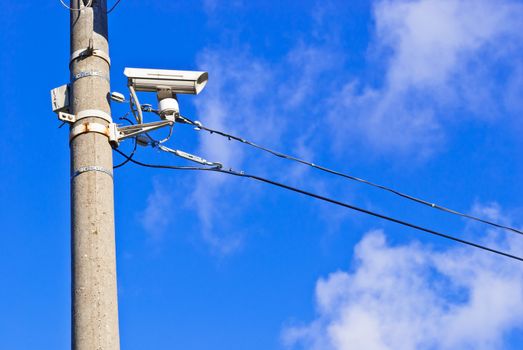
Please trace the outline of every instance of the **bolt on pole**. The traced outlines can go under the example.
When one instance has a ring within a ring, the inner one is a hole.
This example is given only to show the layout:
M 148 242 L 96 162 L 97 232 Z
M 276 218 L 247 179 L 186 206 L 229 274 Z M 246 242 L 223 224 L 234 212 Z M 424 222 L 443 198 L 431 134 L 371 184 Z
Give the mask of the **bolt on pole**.
M 72 314 L 72 350 L 116 350 L 120 348 L 119 339 L 114 216 L 114 201 L 112 169 L 113 164 L 111 148 L 107 136 L 96 132 L 85 132 L 74 136 L 70 141 L 71 167 L 71 200 Z M 71 112 L 76 115 L 83 115 L 70 128 L 88 123 L 109 125 L 111 112 L 109 99 L 110 85 L 109 79 L 110 65 L 108 39 L 107 4 L 106 0 L 70 0 L 71 59 L 70 65 L 71 83 Z

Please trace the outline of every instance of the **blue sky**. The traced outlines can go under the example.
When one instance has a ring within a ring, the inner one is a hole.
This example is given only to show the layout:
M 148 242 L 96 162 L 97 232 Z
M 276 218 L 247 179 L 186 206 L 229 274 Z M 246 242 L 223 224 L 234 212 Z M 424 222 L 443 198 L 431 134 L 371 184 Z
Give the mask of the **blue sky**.
M 264 2 L 206 0 L 189 2 L 124 0 L 109 17 L 112 90 L 127 93 L 123 67 L 207 70 L 210 78 L 207 87 L 199 96 L 180 96 L 181 113 L 215 128 L 235 133 L 258 143 L 470 213 L 522 228 L 523 132 L 523 2 L 507 0 L 413 0 Z M 173 172 L 128 165 L 115 171 L 115 206 L 121 343 L 123 349 L 310 349 L 521 349 L 523 342 L 523 269 L 519 263 L 451 243 L 259 183 L 219 174 Z M 50 107 L 49 90 L 68 81 L 69 33 L 68 12 L 55 0 L 40 3 L 4 1 L 0 33 L 1 95 L 0 218 L 3 225 L 0 246 L 0 349 L 68 349 L 70 344 L 69 155 L 66 127 L 61 129 Z M 241 169 L 508 251 L 523 256 L 523 239 L 415 205 L 378 191 L 290 163 L 178 124 L 169 146 Z M 180 160 L 152 149 L 140 148 L 136 159 L 162 164 L 183 164 Z M 113 105 L 113 118 L 125 115 L 128 106 Z M 154 96 L 142 95 L 140 99 L 154 103 Z M 129 141 L 120 148 L 130 151 Z

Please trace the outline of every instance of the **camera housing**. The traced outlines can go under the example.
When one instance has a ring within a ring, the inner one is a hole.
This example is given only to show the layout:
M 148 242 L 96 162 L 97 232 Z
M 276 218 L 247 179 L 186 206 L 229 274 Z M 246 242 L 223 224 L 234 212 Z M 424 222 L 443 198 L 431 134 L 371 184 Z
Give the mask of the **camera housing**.
M 168 90 L 173 94 L 199 94 L 203 89 L 207 83 L 208 79 L 208 73 L 199 71 L 189 71 L 173 70 L 153 69 L 131 68 L 125 68 L 124 75 L 128 77 L 128 82 L 136 91 L 151 92 L 157 92 L 161 90 Z

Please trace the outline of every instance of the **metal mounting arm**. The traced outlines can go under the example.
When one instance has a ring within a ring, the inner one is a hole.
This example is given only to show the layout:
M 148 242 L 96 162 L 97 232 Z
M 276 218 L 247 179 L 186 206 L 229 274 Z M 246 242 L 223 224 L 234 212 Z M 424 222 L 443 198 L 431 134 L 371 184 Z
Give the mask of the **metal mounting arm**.
M 115 124 L 110 125 L 114 129 L 115 141 L 117 145 L 121 140 L 131 137 L 133 137 L 140 134 L 145 133 L 161 128 L 165 126 L 172 126 L 175 122 L 168 120 L 164 120 L 162 121 L 140 124 L 119 127 Z
M 107 125 L 102 124 L 95 122 L 88 122 L 77 125 L 71 128 L 70 135 L 70 140 L 83 133 L 94 132 L 106 135 L 113 146 L 117 147 L 122 140 L 144 133 L 159 129 L 165 126 L 173 126 L 175 121 L 167 120 L 162 120 L 162 121 L 139 124 L 119 127 L 116 123 L 111 122 Z M 65 123 L 73 124 L 79 120 L 78 116 L 60 111 L 57 118 Z M 89 115 L 93 114 L 91 110 Z M 108 116 L 109 122 L 110 120 L 110 116 Z

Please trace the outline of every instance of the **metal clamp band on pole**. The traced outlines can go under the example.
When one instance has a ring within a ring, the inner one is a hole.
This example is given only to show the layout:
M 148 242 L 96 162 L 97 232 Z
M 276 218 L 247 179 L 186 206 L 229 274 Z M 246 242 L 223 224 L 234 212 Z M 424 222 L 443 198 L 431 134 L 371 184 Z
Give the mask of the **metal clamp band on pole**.
M 113 178 L 113 173 L 112 171 L 101 166 L 85 166 L 87 167 L 82 167 L 74 171 L 72 175 L 71 174 L 71 179 L 73 179 L 79 175 L 86 172 L 95 171 L 104 173 L 108 175 L 112 178 Z
M 107 113 L 101 110 L 89 109 L 90 110 L 85 110 L 81 111 L 76 114 L 76 120 L 80 120 L 85 118 L 94 117 L 100 118 L 110 123 L 112 122 L 112 117 Z
M 110 138 L 110 130 L 108 126 L 98 123 L 91 123 L 87 122 L 75 126 L 71 129 L 69 139 L 70 142 L 76 137 L 79 135 L 92 132 L 101 134 L 109 138 Z
M 109 55 L 105 52 L 99 49 L 95 49 L 86 48 L 75 51 L 71 54 L 70 61 L 69 65 L 70 65 L 77 59 L 82 59 L 91 56 L 96 56 L 101 58 L 107 62 L 110 67 L 111 65 L 111 61 Z
M 104 79 L 109 82 L 110 80 L 109 76 L 108 76 L 102 72 L 98 71 L 80 71 L 72 76 L 72 82 L 74 82 L 80 79 L 87 77 L 99 77 Z

